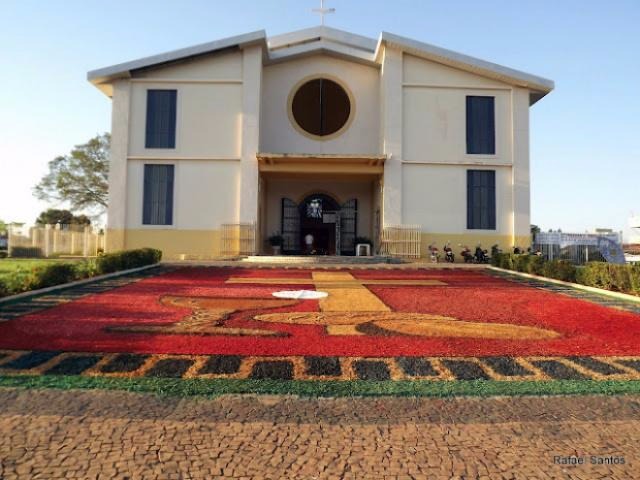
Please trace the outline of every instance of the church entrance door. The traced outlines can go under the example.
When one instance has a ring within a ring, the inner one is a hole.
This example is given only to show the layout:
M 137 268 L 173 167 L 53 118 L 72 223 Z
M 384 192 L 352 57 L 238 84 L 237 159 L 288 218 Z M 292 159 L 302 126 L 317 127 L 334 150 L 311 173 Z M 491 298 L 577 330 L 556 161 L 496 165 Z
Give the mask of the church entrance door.
M 307 195 L 299 204 L 288 198 L 282 198 L 281 232 L 284 240 L 283 245 L 283 253 L 292 254 L 328 255 L 353 255 L 357 220 L 357 202 L 354 198 L 341 205 L 332 196 L 322 193 Z
M 306 197 L 300 204 L 299 208 L 301 232 L 301 251 L 306 254 L 319 255 L 334 255 L 337 253 L 336 242 L 340 240 L 336 238 L 336 222 L 339 221 L 339 205 L 331 196 L 324 194 L 314 194 Z

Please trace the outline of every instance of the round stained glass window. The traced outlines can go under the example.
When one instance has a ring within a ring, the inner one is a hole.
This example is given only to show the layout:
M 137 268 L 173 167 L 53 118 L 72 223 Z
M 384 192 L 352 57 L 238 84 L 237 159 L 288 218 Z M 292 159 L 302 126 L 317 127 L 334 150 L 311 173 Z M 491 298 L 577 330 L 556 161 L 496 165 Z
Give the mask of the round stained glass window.
M 312 135 L 322 137 L 337 133 L 347 125 L 352 112 L 352 107 L 350 97 L 346 90 L 335 81 L 325 78 L 316 78 L 303 83 L 296 91 L 291 102 L 291 113 L 293 120 L 299 128 Z

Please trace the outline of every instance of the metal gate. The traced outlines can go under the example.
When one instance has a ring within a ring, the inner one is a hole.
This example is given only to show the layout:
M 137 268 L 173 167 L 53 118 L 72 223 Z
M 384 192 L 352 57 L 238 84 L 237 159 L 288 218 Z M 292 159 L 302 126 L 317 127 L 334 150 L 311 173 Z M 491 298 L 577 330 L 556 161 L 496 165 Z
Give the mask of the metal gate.
M 351 199 L 344 203 L 341 207 L 339 218 L 339 234 L 340 242 L 339 244 L 340 254 L 347 255 L 355 255 L 355 240 L 357 233 L 357 199 Z M 336 225 L 336 230 L 338 230 L 338 222 Z
M 283 238 L 282 253 L 298 253 L 300 249 L 300 215 L 298 205 L 292 200 L 288 198 L 282 198 L 281 232 Z

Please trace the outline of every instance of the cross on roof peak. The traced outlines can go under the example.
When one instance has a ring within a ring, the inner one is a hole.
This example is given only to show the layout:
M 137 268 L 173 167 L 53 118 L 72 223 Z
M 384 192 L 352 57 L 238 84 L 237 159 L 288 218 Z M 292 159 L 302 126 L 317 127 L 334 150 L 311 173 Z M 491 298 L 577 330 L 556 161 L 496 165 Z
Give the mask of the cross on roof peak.
M 325 8 L 324 5 L 324 0 L 320 0 L 320 8 L 312 9 L 313 12 L 319 14 L 321 19 L 321 25 L 324 26 L 325 22 L 325 15 L 332 13 L 335 13 L 335 8 Z

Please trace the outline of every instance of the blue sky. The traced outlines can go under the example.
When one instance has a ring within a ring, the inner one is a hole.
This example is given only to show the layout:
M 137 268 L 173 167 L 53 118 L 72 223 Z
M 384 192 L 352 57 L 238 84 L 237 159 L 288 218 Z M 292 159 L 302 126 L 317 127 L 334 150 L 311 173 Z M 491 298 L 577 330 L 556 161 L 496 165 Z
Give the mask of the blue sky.
M 624 229 L 630 212 L 640 213 L 640 23 L 640 2 L 636 0 L 595 1 L 591 0 L 481 1 L 327 0 L 327 6 L 337 8 L 337 13 L 327 18 L 327 25 L 376 38 L 382 29 L 553 79 L 557 89 L 531 109 L 532 222 L 544 227 L 580 232 L 597 226 Z M 0 0 L 0 66 L 0 107 L 0 220 L 33 221 L 44 205 L 32 198 L 31 188 L 46 171 L 47 161 L 110 127 L 110 101 L 85 80 L 88 70 L 203 42 L 260 29 L 276 34 L 316 25 L 319 19 L 309 11 L 319 5 L 317 0 L 154 1 Z

